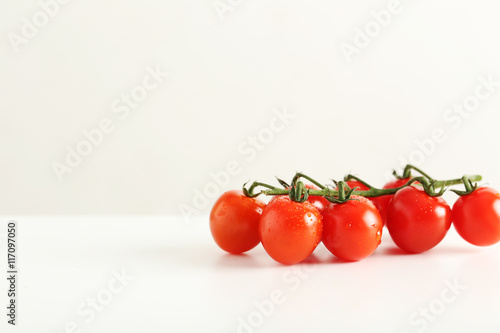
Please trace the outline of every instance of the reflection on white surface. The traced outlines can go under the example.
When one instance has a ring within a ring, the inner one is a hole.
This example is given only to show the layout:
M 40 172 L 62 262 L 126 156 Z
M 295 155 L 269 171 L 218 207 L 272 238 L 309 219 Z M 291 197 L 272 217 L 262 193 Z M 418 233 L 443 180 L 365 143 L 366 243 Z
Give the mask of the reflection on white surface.
M 500 245 L 482 249 L 466 243 L 451 229 L 444 241 L 431 251 L 417 255 L 407 255 L 396 247 L 385 232 L 382 244 L 372 256 L 359 262 L 350 263 L 337 260 L 321 245 L 305 263 L 293 266 L 283 266 L 269 258 L 260 245 L 245 255 L 235 256 L 227 254 L 217 248 L 210 235 L 207 215 L 187 226 L 179 216 L 166 217 L 115 217 L 47 218 L 19 217 L 23 227 L 20 237 L 20 308 L 18 332 L 63 332 L 68 322 L 75 322 L 85 332 L 166 332 L 273 332 L 281 331 L 300 332 L 314 330 L 318 332 L 417 332 L 425 326 L 425 332 L 471 332 L 500 327 Z M 108 288 L 113 272 L 124 269 L 133 279 L 89 322 L 77 312 L 78 306 Z M 464 286 L 454 291 L 450 285 Z

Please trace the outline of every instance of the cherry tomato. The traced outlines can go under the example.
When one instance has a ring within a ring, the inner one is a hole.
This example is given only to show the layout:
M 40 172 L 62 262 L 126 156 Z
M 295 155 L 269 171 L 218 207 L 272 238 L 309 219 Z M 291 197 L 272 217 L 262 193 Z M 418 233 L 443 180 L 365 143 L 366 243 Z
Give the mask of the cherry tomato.
M 382 218 L 383 223 L 386 224 L 387 214 L 387 210 L 392 199 L 394 195 L 385 195 L 383 196 L 370 198 L 375 205 L 379 211 Z M 390 181 L 384 185 L 383 189 L 387 189 L 396 188 L 405 185 L 411 178 L 406 178 L 404 179 L 395 179 Z
M 392 195 L 385 195 L 387 196 L 372 197 L 366 198 L 371 201 L 379 211 L 382 219 L 383 224 L 385 224 L 386 214 L 386 209 L 389 203 L 392 198 Z M 370 189 L 363 184 L 358 181 L 353 180 L 346 182 L 350 188 L 358 187 L 358 191 L 366 191 Z M 401 181 L 401 182 L 397 179 L 388 183 L 383 187 L 384 189 L 389 188 L 393 188 L 398 187 L 405 184 L 408 180 Z
M 239 254 L 247 251 L 255 247 L 260 243 L 259 228 L 258 228 L 261 215 L 266 205 L 261 201 L 255 198 L 246 197 L 240 190 L 233 190 L 224 193 L 216 202 L 213 207 L 210 214 L 210 227 L 212 235 L 215 241 L 220 248 L 232 254 Z
M 387 216 L 386 225 L 391 236 L 398 247 L 410 253 L 420 253 L 428 250 L 436 246 L 445 236 L 451 225 L 451 209 L 442 197 L 432 197 L 425 193 L 423 189 L 411 186 L 400 190 L 394 195 L 387 211 Z
M 452 218 L 454 226 L 460 236 L 470 243 L 479 246 L 486 246 L 494 244 L 500 241 L 500 197 L 499 192 L 489 187 L 481 187 L 468 195 L 459 197 L 455 203 L 452 210 Z
M 301 262 L 309 256 L 314 250 L 321 240 L 323 226 L 322 217 L 318 210 L 308 201 L 301 203 L 292 201 L 288 196 L 278 196 L 269 202 L 263 212 L 260 223 L 260 237 L 265 250 L 276 261 L 283 264 L 293 264 Z
M 372 254 L 380 244 L 383 226 L 381 218 L 378 211 L 371 201 L 363 197 L 354 195 L 350 198 L 355 199 L 342 204 L 337 204 L 331 203 L 323 212 L 323 221 L 324 227 L 322 240 L 324 244 L 330 252 L 341 259 L 348 261 L 355 261 L 360 260 Z
M 327 199 L 322 196 L 312 196 L 310 195 L 307 200 L 309 202 L 318 209 L 320 213 L 321 213 L 326 206 L 330 203 Z M 314 185 L 306 184 L 305 187 L 310 189 L 319 190 L 319 188 Z
M 350 181 L 346 181 L 346 183 L 351 189 L 357 187 L 358 187 L 357 191 L 364 191 L 369 190 L 369 188 L 363 184 L 358 181 L 354 180 L 348 180 Z

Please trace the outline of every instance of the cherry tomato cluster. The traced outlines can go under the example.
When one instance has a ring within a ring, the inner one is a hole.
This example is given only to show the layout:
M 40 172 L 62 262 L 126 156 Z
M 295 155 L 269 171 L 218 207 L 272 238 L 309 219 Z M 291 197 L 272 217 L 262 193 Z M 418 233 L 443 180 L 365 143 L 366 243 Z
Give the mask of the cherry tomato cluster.
M 452 224 L 462 238 L 474 245 L 483 246 L 491 245 L 500 241 L 500 194 L 490 187 L 477 187 L 466 175 L 461 179 L 439 182 L 409 164 L 401 177 L 389 182 L 381 189 L 377 189 L 356 177 L 349 175 L 335 187 L 324 186 L 302 174 L 296 174 L 291 186 L 280 180 L 284 190 L 262 183 L 254 183 L 249 189 L 227 191 L 215 202 L 210 215 L 210 226 L 212 235 L 219 248 L 233 254 L 241 254 L 262 243 L 265 250 L 273 259 L 282 264 L 296 264 L 309 257 L 321 241 L 334 256 L 346 261 L 358 261 L 371 255 L 380 244 L 384 224 L 396 246 L 409 253 L 420 253 L 431 249 L 441 242 Z M 465 184 L 466 191 L 452 190 L 460 196 L 451 209 L 442 196 L 446 185 Z M 257 198 L 260 193 L 275 196 L 266 204 Z M 413 169 L 419 171 L 423 176 L 412 178 L 409 172 Z M 305 185 L 299 180 L 301 176 L 311 181 L 316 185 Z M 253 188 L 263 186 L 268 188 L 254 195 Z M 437 184 L 442 184 L 442 191 L 436 191 Z M 481 176 L 474 176 L 480 181 Z

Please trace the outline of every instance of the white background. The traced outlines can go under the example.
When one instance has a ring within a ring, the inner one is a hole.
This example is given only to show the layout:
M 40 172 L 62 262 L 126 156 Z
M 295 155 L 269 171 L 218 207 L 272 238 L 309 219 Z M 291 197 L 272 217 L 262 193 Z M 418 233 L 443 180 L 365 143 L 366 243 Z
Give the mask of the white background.
M 144 324 L 154 331 L 198 331 L 235 331 L 238 317 L 250 314 L 253 300 L 263 300 L 273 288 L 289 288 L 280 279 L 286 268 L 274 265 L 260 247 L 250 258 L 225 257 L 214 245 L 207 230 L 207 215 L 216 196 L 249 180 L 273 181 L 275 175 L 289 180 L 297 170 L 305 172 L 324 182 L 353 171 L 375 185 L 383 185 L 389 172 L 410 160 L 438 178 L 455 178 L 467 173 L 481 173 L 487 183 L 500 188 L 497 130 L 500 123 L 500 55 L 498 5 L 491 1 L 401 1 L 382 28 L 373 17 L 390 7 L 390 1 L 228 1 L 73 1 L 50 8 L 54 14 L 43 23 L 45 1 L 0 0 L 0 121 L 0 213 L 3 223 L 12 218 L 21 221 L 25 271 L 20 281 L 24 303 L 20 317 L 26 331 L 61 332 L 79 303 L 105 287 L 114 269 L 127 268 L 137 277 L 134 284 L 109 305 L 113 308 L 84 329 L 89 332 L 110 331 L 110 327 L 139 331 Z M 389 237 L 377 256 L 353 265 L 318 265 L 315 277 L 307 280 L 299 294 L 255 331 L 275 331 L 281 326 L 302 331 L 309 326 L 324 330 L 417 331 L 408 322 L 408 316 L 440 295 L 445 279 L 458 279 L 468 285 L 468 296 L 460 297 L 426 330 L 437 332 L 451 325 L 467 330 L 472 324 L 499 327 L 492 314 L 498 313 L 498 247 L 476 250 L 453 235 L 438 251 L 420 256 L 384 256 L 394 250 Z M 97 128 L 103 119 L 110 119 L 114 127 L 71 172 L 58 177 L 53 163 L 65 163 L 67 148 L 73 149 L 86 140 L 83 132 Z M 169 73 L 125 118 L 114 112 L 123 95 L 138 90 L 149 70 L 157 68 Z M 249 151 L 251 137 L 263 137 L 278 112 L 285 110 L 294 117 L 251 155 Z M 489 95 L 472 111 L 452 122 L 448 110 L 474 98 L 478 90 Z M 237 171 L 215 187 L 211 175 L 224 173 L 228 163 L 238 163 Z M 376 27 L 361 46 L 359 31 Z M 479 87 L 482 79 L 494 81 L 493 92 Z M 357 53 L 345 56 L 346 43 L 357 48 Z M 40 25 L 29 36 L 23 35 L 36 20 Z M 436 130 L 446 139 L 429 143 Z M 311 311 L 300 324 L 301 311 Z M 231 8 L 221 13 L 214 4 Z M 452 204 L 454 195 L 445 196 Z M 104 231 L 96 234 L 102 222 Z
M 498 6 L 489 1 L 402 1 L 390 23 L 348 62 L 340 47 L 343 42 L 353 45 L 357 30 L 374 21 L 372 14 L 387 8 L 389 1 L 359 1 L 352 3 L 325 1 L 308 4 L 298 1 L 243 1 L 220 18 L 211 0 L 190 2 L 158 1 L 72 1 L 60 7 L 58 13 L 16 52 L 9 39 L 10 33 L 22 36 L 23 18 L 30 19 L 42 9 L 36 1 L 2 1 L 0 13 L 0 96 L 1 174 L 0 212 L 22 214 L 150 214 L 179 213 L 179 204 L 191 205 L 196 191 L 211 181 L 210 172 L 221 172 L 229 160 L 237 160 L 241 168 L 224 189 L 238 188 L 249 179 L 273 180 L 274 175 L 290 179 L 296 170 L 306 172 L 324 182 L 352 171 L 381 186 L 386 174 L 419 149 L 415 142 L 429 139 L 435 128 L 442 128 L 447 138 L 417 162 L 436 177 L 453 177 L 468 173 L 482 173 L 490 184 L 500 183 L 498 159 L 493 141 L 499 123 L 500 87 L 456 128 L 444 119 L 445 111 L 473 94 L 481 76 L 500 82 Z M 51 163 L 64 163 L 67 145 L 74 149 L 85 138 L 81 131 L 95 129 L 103 118 L 111 118 L 116 129 L 59 182 Z M 122 120 L 112 109 L 115 101 L 141 83 L 148 67 L 158 67 L 171 74 Z M 240 153 L 237 147 L 269 126 L 275 108 L 285 108 L 296 117 L 254 156 Z M 205 204 L 200 212 L 209 212 L 210 204 Z

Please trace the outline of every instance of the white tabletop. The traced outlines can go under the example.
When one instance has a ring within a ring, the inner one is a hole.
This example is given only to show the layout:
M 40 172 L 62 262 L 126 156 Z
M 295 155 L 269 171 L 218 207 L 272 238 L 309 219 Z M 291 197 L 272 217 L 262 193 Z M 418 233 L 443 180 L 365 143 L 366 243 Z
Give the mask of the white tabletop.
M 372 256 L 360 262 L 350 263 L 339 262 L 320 244 L 311 263 L 285 267 L 271 260 L 260 245 L 246 255 L 231 256 L 218 249 L 210 235 L 207 216 L 203 216 L 186 225 L 178 216 L 144 217 L 7 217 L 0 218 L 2 232 L 8 220 L 13 218 L 19 222 L 18 243 L 19 272 L 18 325 L 14 328 L 7 324 L 4 312 L 0 326 L 4 332 L 246 332 L 445 332 L 500 332 L 500 245 L 484 248 L 475 247 L 462 240 L 452 228 L 443 242 L 431 251 L 418 255 L 405 255 L 396 249 L 386 230 L 382 244 Z M 3 280 L 0 303 L 6 304 L 7 286 Z M 3 237 L 2 252 L 6 251 Z

